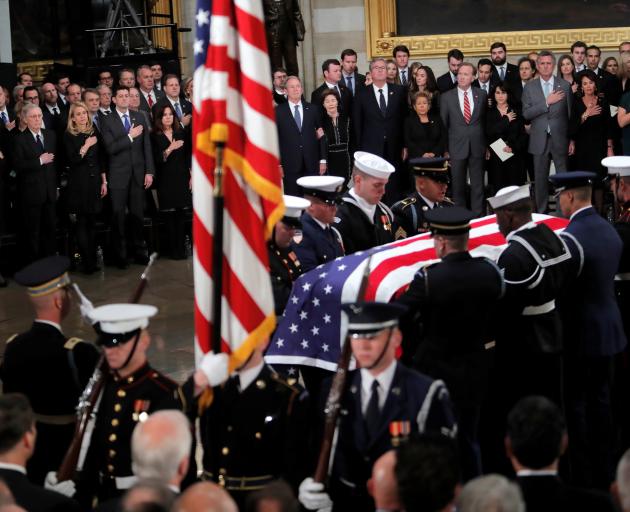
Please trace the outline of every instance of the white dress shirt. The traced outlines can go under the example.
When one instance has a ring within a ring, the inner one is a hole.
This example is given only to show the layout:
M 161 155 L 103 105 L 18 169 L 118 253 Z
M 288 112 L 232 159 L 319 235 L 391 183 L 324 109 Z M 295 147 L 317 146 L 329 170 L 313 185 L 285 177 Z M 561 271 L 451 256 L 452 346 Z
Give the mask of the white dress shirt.
M 388 103 L 388 84 L 386 83 L 381 87 L 380 88 L 374 84 L 372 84 L 373 86 L 373 90 L 376 98 L 377 104 L 380 108 L 380 96 L 379 89 L 382 89 L 384 98 L 385 98 L 385 103 L 387 107 Z
M 375 377 L 367 369 L 363 368 L 360 369 L 361 375 L 361 401 L 362 413 L 365 414 L 371 397 L 373 381 L 377 380 L 379 384 L 378 390 L 379 398 L 379 409 L 382 410 L 387 398 L 395 373 L 397 365 L 396 361 L 393 361 L 388 368 Z
M 468 95 L 469 100 L 471 117 L 474 111 L 474 100 L 472 92 L 472 88 L 470 87 L 465 91 L 458 87 L 457 87 L 459 103 L 462 114 L 464 113 L 464 94 Z
M 348 192 L 356 201 L 361 210 L 366 214 L 369 219 L 371 223 L 374 223 L 374 213 L 375 215 L 377 205 L 375 203 L 374 205 L 370 204 L 362 198 L 355 192 L 354 188 L 350 188 Z
M 151 107 L 155 105 L 156 101 L 156 97 L 154 91 L 152 90 L 147 93 L 141 89 L 140 90 L 140 91 L 144 97 L 147 102 L 148 105 L 149 103 L 148 97 L 150 96 L 151 98 L 152 104 L 151 102 Z
M 295 107 L 298 106 L 298 110 L 300 114 L 300 129 L 301 129 L 303 125 L 304 115 L 303 106 L 301 102 L 297 103 L 293 103 L 290 99 L 288 102 L 290 109 L 291 114 L 295 119 Z
M 418 194 L 428 206 L 430 210 L 434 208 L 436 203 L 435 202 L 430 200 L 418 192 Z
M 258 365 L 243 371 L 238 372 L 238 374 L 240 385 L 240 391 L 242 392 L 246 390 L 250 385 L 259 375 L 262 370 L 265 361 L 261 361 Z

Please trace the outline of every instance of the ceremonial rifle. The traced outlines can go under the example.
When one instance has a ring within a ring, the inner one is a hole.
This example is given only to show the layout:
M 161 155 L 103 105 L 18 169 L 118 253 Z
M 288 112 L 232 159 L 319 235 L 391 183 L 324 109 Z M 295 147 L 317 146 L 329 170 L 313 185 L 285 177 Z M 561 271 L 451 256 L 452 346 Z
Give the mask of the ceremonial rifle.
M 99 396 L 104 385 L 108 367 L 105 357 L 103 352 L 96 365 L 95 369 L 86 386 L 79 400 L 77 407 L 77 418 L 74 435 L 60 466 L 57 472 L 57 482 L 73 479 L 79 459 L 85 434 Z M 150 257 L 149 262 L 140 277 L 140 281 L 130 298 L 131 303 L 139 303 L 147 284 L 149 271 L 157 257 L 157 253 L 153 253 Z

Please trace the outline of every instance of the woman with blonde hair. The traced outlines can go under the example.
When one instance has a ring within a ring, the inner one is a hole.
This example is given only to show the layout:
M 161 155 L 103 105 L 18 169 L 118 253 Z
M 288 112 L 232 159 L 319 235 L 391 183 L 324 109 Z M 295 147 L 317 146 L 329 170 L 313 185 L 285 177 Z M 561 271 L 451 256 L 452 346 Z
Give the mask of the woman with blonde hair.
M 85 274 L 90 274 L 98 270 L 96 258 L 95 223 L 96 217 L 102 210 L 102 199 L 107 193 L 107 179 L 105 171 L 102 145 L 96 134 L 86 105 L 82 101 L 70 105 L 67 128 L 64 134 L 64 145 L 70 169 L 66 193 L 68 213 L 76 215 L 76 239 L 81 258 L 82 270 Z

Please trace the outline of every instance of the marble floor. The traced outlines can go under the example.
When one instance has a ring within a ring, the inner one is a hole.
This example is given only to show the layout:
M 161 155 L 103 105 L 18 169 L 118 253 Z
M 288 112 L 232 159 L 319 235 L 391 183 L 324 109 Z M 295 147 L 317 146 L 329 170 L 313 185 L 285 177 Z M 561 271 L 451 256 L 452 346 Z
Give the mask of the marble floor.
M 149 360 L 155 368 L 165 373 L 178 382 L 183 382 L 190 374 L 194 365 L 194 347 L 193 304 L 194 300 L 192 262 L 191 258 L 183 261 L 176 261 L 165 259 L 157 259 L 152 269 L 149 283 L 140 302 L 154 305 L 159 308 L 159 312 L 152 320 L 149 329 L 152 336 L 152 342 L 149 352 Z M 88 277 L 78 273 L 71 273 L 71 277 L 95 306 L 119 302 L 127 302 L 137 285 L 143 267 L 135 264 L 124 270 L 108 267 L 100 272 Z M 32 311 L 24 289 L 11 280 L 8 287 L 0 289 L 0 353 L 4 352 L 4 341 L 15 333 L 27 330 L 32 322 Z M 66 336 L 77 336 L 87 340 L 93 340 L 95 336 L 92 328 L 83 321 L 75 304 L 70 314 L 63 324 L 63 329 Z

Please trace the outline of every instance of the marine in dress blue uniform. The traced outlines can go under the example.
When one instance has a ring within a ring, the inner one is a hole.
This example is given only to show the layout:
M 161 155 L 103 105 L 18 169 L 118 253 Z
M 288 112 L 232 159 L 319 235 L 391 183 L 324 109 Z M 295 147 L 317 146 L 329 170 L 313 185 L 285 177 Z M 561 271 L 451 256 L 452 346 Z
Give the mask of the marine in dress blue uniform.
M 300 260 L 304 273 L 322 264 L 326 263 L 344 255 L 344 250 L 341 235 L 333 223 L 337 209 L 337 204 L 339 200 L 339 195 L 344 183 L 343 178 L 335 176 L 308 176 L 297 179 L 297 183 L 303 190 L 304 195 L 311 203 L 301 218 L 302 228 L 302 237 L 291 245 Z
M 391 209 L 394 215 L 397 228 L 395 232 L 396 240 L 407 238 L 428 231 L 428 223 L 425 218 L 425 213 L 431 209 L 454 206 L 452 201 L 445 196 L 450 181 L 448 169 L 448 158 L 439 157 L 433 158 L 418 158 L 409 160 L 410 168 L 415 177 L 415 191 L 405 198 L 395 203 Z
M 565 331 L 565 399 L 570 443 L 569 452 L 573 484 L 607 489 L 613 477 L 612 445 L 613 432 L 610 396 L 610 387 L 613 356 L 623 351 L 627 343 L 614 290 L 614 279 L 619 267 L 623 246 L 622 241 L 612 225 L 600 216 L 591 204 L 592 184 L 597 175 L 589 172 L 576 171 L 553 175 L 550 179 L 555 186 L 559 204 L 564 216 L 571 219 L 564 233 L 577 240 L 583 249 L 584 264 L 579 275 L 571 286 L 567 288 L 562 307 Z

